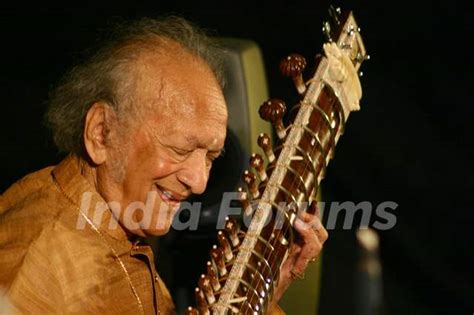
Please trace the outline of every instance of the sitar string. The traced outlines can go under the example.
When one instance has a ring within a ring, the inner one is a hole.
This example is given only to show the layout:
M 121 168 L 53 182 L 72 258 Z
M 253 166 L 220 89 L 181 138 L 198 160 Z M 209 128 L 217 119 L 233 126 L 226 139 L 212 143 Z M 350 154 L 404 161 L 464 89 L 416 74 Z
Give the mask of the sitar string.
M 312 158 L 316 150 L 320 151 L 320 156 L 318 160 L 323 159 L 322 163 L 326 164 L 326 159 L 327 155 L 331 153 L 331 150 L 330 141 L 335 141 L 335 136 L 339 130 L 342 122 L 340 121 L 343 113 L 340 112 L 340 108 L 337 109 L 339 115 L 336 115 L 337 119 L 337 125 L 333 128 L 331 133 L 331 125 L 328 126 L 326 132 L 330 132 L 330 137 L 329 142 L 324 143 L 324 147 L 322 143 L 321 150 L 319 150 L 316 146 L 312 148 L 309 153 Z M 278 278 L 280 270 L 273 271 L 275 266 L 275 262 L 274 258 L 278 251 L 274 250 L 268 253 L 269 250 L 268 246 L 265 246 L 262 257 L 267 260 L 270 264 L 270 272 L 274 274 L 278 274 Z M 268 241 L 275 249 L 275 245 L 279 243 L 280 236 L 286 237 L 288 231 L 294 227 L 288 221 L 288 226 L 282 234 L 282 229 L 278 229 L 278 235 L 275 236 L 273 241 L 269 240 Z M 255 276 L 250 282 L 250 287 L 254 289 L 259 293 L 258 288 L 261 284 L 262 281 L 259 276 L 257 280 L 255 280 Z M 319 127 L 317 132 L 315 132 L 315 135 L 319 135 L 324 125 L 324 124 L 321 125 L 323 118 L 323 114 L 319 113 L 318 118 L 317 125 L 322 127 Z M 303 174 L 305 174 L 308 170 L 309 165 L 311 162 L 309 159 L 305 164 L 303 168 Z M 288 187 L 293 187 L 297 181 L 297 177 L 293 173 L 293 179 L 291 185 Z M 323 170 L 321 166 L 318 174 L 314 174 L 314 180 L 317 185 L 318 176 L 322 170 Z M 335 99 L 329 106 L 333 114 L 336 111 L 334 107 Z M 274 234 L 277 222 L 274 219 L 272 223 L 273 225 L 272 234 Z M 290 196 L 285 194 L 285 201 L 286 205 L 290 200 Z M 293 241 L 291 240 L 291 242 L 285 252 L 289 251 L 293 245 Z M 278 279 L 272 279 L 270 286 L 274 286 L 274 282 Z M 239 311 L 242 311 L 242 306 L 247 303 L 241 303 Z M 329 148 L 326 153 L 325 149 L 329 144 Z M 248 301 L 251 309 L 253 305 Z M 289 192 L 294 198 L 290 188 Z M 321 109 L 326 115 L 328 114 L 325 111 Z M 266 307 L 269 305 L 262 305 L 262 307 Z M 312 134 L 310 138 L 315 138 Z M 281 151 L 285 145 L 283 143 Z M 260 299 L 260 295 L 255 298 Z M 282 190 L 277 187 L 280 192 Z M 308 196 L 306 197 L 310 198 L 313 196 Z M 293 128 L 291 125 L 289 129 Z M 305 212 L 308 211 L 306 207 Z M 274 209 L 273 205 L 270 206 Z M 261 273 L 262 277 L 265 276 Z M 268 292 L 267 288 L 264 289 Z M 317 202 L 314 199 L 313 202 Z M 268 299 L 267 302 L 271 302 Z M 268 259 L 266 258 L 268 254 Z M 258 209 L 258 205 L 259 201 L 257 204 Z M 285 211 L 286 209 L 282 209 Z M 258 270 L 255 272 L 259 272 Z M 256 293 L 252 293 L 253 295 Z M 308 131 L 303 131 L 306 132 Z M 314 139 L 317 140 L 319 139 Z M 309 202 L 308 205 L 309 207 Z M 294 205 L 297 206 L 299 205 Z M 273 209 L 272 212 L 273 214 Z

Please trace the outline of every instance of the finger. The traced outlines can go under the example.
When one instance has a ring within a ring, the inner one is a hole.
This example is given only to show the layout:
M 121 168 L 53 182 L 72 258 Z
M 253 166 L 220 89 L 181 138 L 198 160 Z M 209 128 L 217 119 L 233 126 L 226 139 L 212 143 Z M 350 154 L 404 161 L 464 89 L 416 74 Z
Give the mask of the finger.
M 315 216 L 316 215 L 306 212 L 299 212 L 298 215 L 298 217 L 304 221 L 304 222 L 308 222 L 312 221 Z
M 328 239 L 328 233 L 327 231 L 322 224 L 320 217 L 314 216 L 310 219 L 312 220 L 306 224 L 312 225 L 311 226 L 316 233 L 320 241 L 323 243 Z
M 319 238 L 318 234 L 307 224 L 299 219 L 296 219 L 294 224 L 295 228 L 299 233 L 304 243 L 301 249 L 300 257 L 309 260 L 318 255 L 322 248 L 322 243 Z
M 298 218 L 296 218 L 294 223 L 294 227 L 297 232 L 297 236 L 296 243 L 302 246 L 303 246 L 307 243 L 312 241 L 311 240 L 315 238 L 319 238 L 319 236 L 314 226 L 319 224 L 313 220 L 310 222 L 305 222 L 302 220 Z
M 294 226 L 296 230 L 300 235 L 304 242 L 303 249 L 306 247 L 306 244 L 311 244 L 317 241 L 319 241 L 319 237 L 317 232 L 314 230 L 310 224 L 306 223 L 301 220 L 297 218 L 296 220 L 295 218 Z
M 318 202 L 314 201 L 313 203 L 315 204 L 314 207 L 315 208 L 314 215 L 319 218 L 321 218 L 320 207 L 319 209 Z
M 310 220 L 307 216 L 303 215 L 299 216 L 301 217 L 296 217 L 293 224 L 295 229 L 299 232 L 301 231 L 299 230 L 311 230 L 312 228 L 312 226 Z
M 300 254 L 295 260 L 293 266 L 293 270 L 299 274 L 302 274 L 305 270 L 312 259 L 316 257 L 320 251 L 321 247 L 322 249 L 322 244 L 317 240 L 315 243 L 310 246 L 308 245 L 302 248 L 302 250 Z
M 307 224 L 310 225 L 313 230 L 317 231 L 323 228 L 320 218 L 318 216 L 308 213 L 303 213 L 305 212 L 301 213 L 299 217 Z
M 303 247 L 295 243 L 293 243 L 293 244 L 290 248 L 286 263 L 287 263 L 291 266 L 295 266 L 294 265 L 301 252 L 302 248 Z
M 307 211 L 309 213 L 313 214 L 318 217 L 320 217 L 320 209 L 317 201 L 315 200 L 313 200 L 310 205 Z
M 318 237 L 321 242 L 324 243 L 328 238 L 328 234 L 327 230 L 323 227 L 321 229 L 317 230 Z

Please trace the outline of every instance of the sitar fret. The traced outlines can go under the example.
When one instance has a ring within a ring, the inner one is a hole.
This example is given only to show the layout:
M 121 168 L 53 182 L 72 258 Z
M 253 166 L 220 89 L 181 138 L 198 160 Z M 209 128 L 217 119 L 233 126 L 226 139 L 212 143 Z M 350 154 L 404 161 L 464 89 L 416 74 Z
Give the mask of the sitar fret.
M 290 145 L 284 147 L 277 158 L 277 162 L 261 198 L 263 200 L 275 200 L 280 190 L 278 186 L 282 185 L 284 179 L 287 173 L 287 169 L 291 161 L 291 157 L 297 154 L 295 147 Z M 244 239 L 241 246 L 245 248 L 254 248 L 258 239 L 254 234 L 260 234 L 268 218 L 272 213 L 272 209 L 271 204 L 258 202 L 253 218 L 248 228 L 252 235 L 247 235 Z M 214 306 L 214 311 L 220 314 L 224 311 L 228 302 L 236 292 L 238 286 L 238 282 L 230 279 L 226 283 L 221 292 L 220 298 Z M 240 251 L 230 272 L 230 277 L 234 279 L 241 278 L 245 270 L 245 266 L 251 255 L 250 251 Z M 316 103 L 324 86 L 321 80 L 315 80 L 310 85 L 301 104 L 312 104 Z M 311 114 L 315 110 L 313 106 L 302 106 L 299 111 L 294 121 L 294 125 L 309 125 Z M 303 136 L 304 128 L 293 128 L 289 132 L 284 143 L 294 144 L 298 144 Z M 323 57 L 314 78 L 322 78 L 327 77 L 328 64 Z M 321 178 L 317 173 L 318 185 Z M 329 162 L 329 156 L 328 154 L 325 163 Z M 332 141 L 338 141 L 334 137 Z
M 293 223 L 299 210 L 312 202 L 310 213 L 314 212 L 314 200 L 320 183 L 326 173 L 328 163 L 334 155 L 336 145 L 345 127 L 345 123 L 351 111 L 358 110 L 361 93 L 361 88 L 357 72 L 363 60 L 367 59 L 364 46 L 352 13 L 347 13 L 336 26 L 338 37 L 337 41 L 330 40 L 323 47 L 325 54 L 320 59 L 315 73 L 305 86 L 302 82 L 301 72 L 306 63 L 301 55 L 293 54 L 285 60 L 283 68 L 288 75 L 292 76 L 298 88 L 298 92 L 304 96 L 300 103 L 293 108 L 290 126 L 283 128 L 282 119 L 285 110 L 284 102 L 276 99 L 268 100 L 259 111 L 262 117 L 272 122 L 277 129 L 280 140 L 273 153 L 269 136 L 262 134 L 259 138 L 259 144 L 265 152 L 270 162 L 265 170 L 255 160 L 261 180 L 260 184 L 256 183 L 253 172 L 245 172 L 253 196 L 257 198 L 252 207 L 248 206 L 250 199 L 242 198 L 246 215 L 254 213 L 246 233 L 233 250 L 232 260 L 226 265 L 226 275 L 218 280 L 223 286 L 216 294 L 217 302 L 210 306 L 213 314 L 223 315 L 227 312 L 249 314 L 262 314 L 268 305 L 279 279 L 281 267 L 287 257 L 289 249 L 293 242 Z M 336 33 L 329 28 L 330 23 L 324 23 L 329 38 Z M 243 190 L 239 190 L 242 197 L 246 194 Z

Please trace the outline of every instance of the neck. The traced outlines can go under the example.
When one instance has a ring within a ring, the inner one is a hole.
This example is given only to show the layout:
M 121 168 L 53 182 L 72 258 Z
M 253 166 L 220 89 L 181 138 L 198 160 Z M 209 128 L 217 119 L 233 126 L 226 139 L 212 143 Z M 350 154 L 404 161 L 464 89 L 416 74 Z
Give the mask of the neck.
M 98 188 L 97 171 L 98 166 L 93 165 L 92 163 L 85 159 L 81 157 L 78 157 L 79 163 L 79 167 L 81 174 L 86 180 L 96 191 L 100 193 Z

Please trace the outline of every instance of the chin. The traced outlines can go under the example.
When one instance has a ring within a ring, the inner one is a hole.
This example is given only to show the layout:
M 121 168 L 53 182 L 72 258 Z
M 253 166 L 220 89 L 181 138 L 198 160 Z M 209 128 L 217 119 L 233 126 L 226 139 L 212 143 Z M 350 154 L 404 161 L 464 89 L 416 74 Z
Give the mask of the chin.
M 161 236 L 165 235 L 169 232 L 170 228 L 169 227 L 165 229 L 154 230 L 156 229 L 150 230 L 146 230 L 144 231 L 147 236 Z
M 148 227 L 142 228 L 142 231 L 148 236 L 162 236 L 166 234 L 170 231 L 171 225 L 172 222 L 171 221 L 167 222 L 165 223 L 167 224 L 162 224 L 156 225 L 158 224 L 152 224 L 152 226 L 158 227 L 156 228 L 152 228 Z

